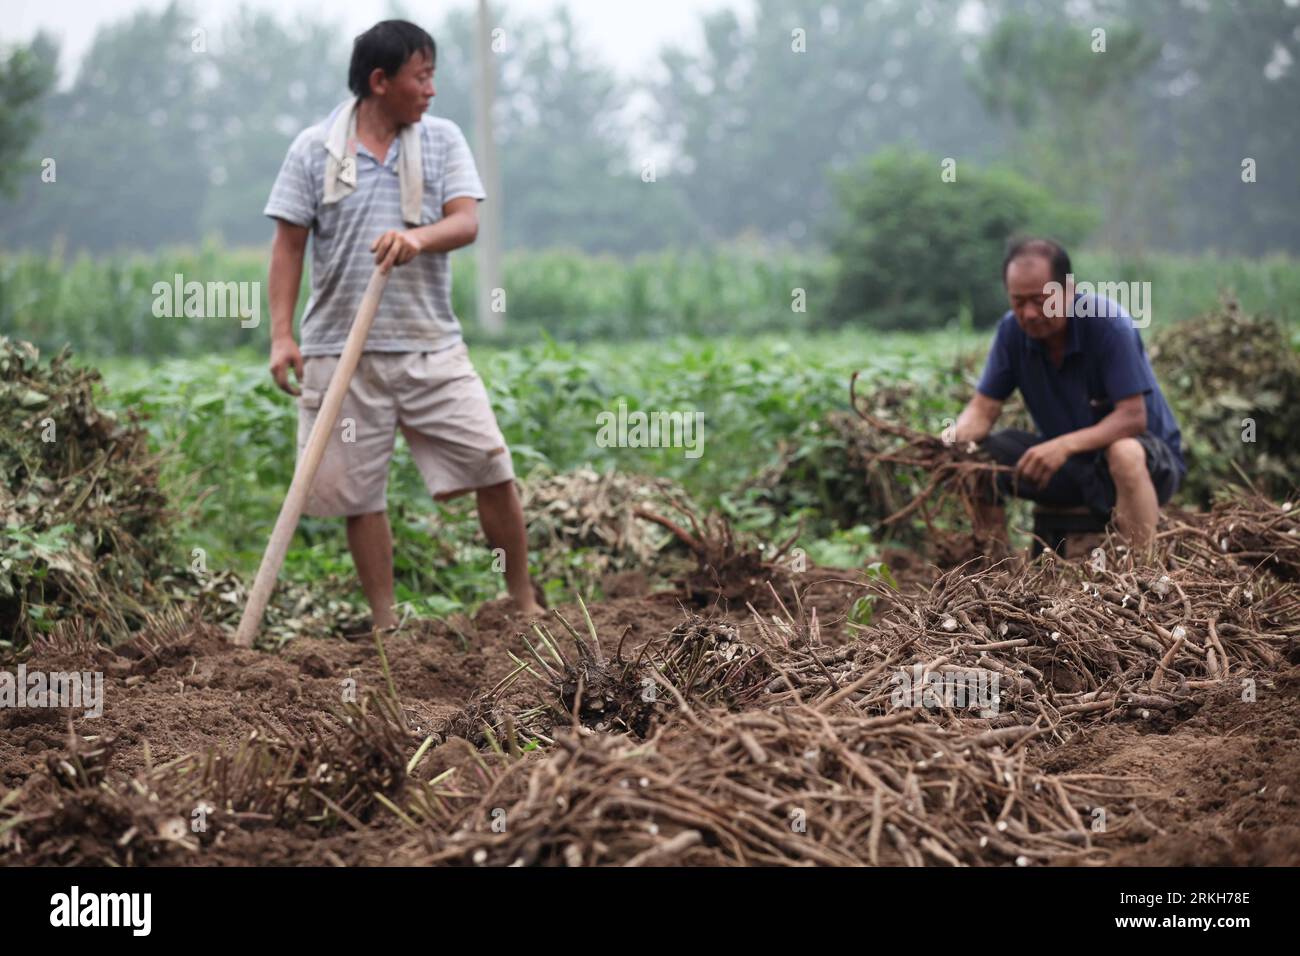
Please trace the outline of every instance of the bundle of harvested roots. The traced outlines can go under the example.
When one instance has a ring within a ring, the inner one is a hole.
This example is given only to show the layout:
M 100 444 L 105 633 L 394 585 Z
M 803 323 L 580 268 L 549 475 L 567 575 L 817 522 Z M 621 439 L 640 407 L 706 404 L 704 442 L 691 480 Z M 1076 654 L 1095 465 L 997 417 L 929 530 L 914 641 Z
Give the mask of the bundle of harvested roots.
M 14 791 L 0 806 L 24 799 L 11 816 L 0 813 L 0 859 L 31 864 L 116 865 L 185 861 L 201 848 L 231 830 L 308 825 L 324 830 L 343 825 L 362 830 L 380 807 L 394 809 L 393 799 L 408 785 L 408 756 L 414 744 L 395 703 L 386 698 L 367 698 L 363 705 L 347 704 L 334 722 L 320 724 L 314 733 L 289 735 L 269 730 L 253 732 L 234 753 L 183 756 L 125 779 L 109 776 L 115 745 L 114 739 L 85 740 L 70 730 L 66 754 L 50 755 L 48 777 L 35 779 L 28 792 Z
M 766 545 L 746 535 L 737 534 L 728 519 L 713 511 L 699 519 L 684 501 L 674 500 L 673 506 L 691 526 L 688 532 L 680 523 L 645 509 L 636 510 L 637 517 L 668 529 L 696 558 L 698 567 L 681 582 L 691 599 L 700 604 L 741 601 L 763 594 L 770 582 L 776 583 L 781 591 L 789 592 L 789 570 L 780 562 L 798 539 L 802 529 L 798 529 L 789 539 L 769 551 Z
M 1199 705 L 1198 690 L 1226 685 L 1280 665 L 1288 643 L 1300 635 L 1300 596 L 1235 558 L 1204 546 L 1205 534 L 1184 530 L 1163 539 L 1154 564 L 1137 565 L 1125 551 L 1100 552 L 1084 566 L 1048 558 L 1027 568 L 1011 561 L 988 569 L 957 568 L 905 596 L 877 579 L 864 578 L 862 586 L 885 610 L 868 624 L 852 624 L 856 639 L 839 644 L 825 642 L 816 610 L 774 596 L 783 617 L 754 611 L 744 638 L 733 626 L 688 615 L 666 638 L 646 644 L 636 655 L 603 657 L 595 631 L 574 640 L 580 651 L 572 661 L 543 628 L 537 646 L 528 645 L 558 706 L 541 732 L 548 735 L 571 721 L 577 699 L 577 724 L 646 737 L 661 716 L 686 707 L 726 703 L 731 709 L 845 701 L 864 717 L 888 716 L 907 706 L 922 720 L 953 728 L 973 722 L 986 728 L 1037 728 L 1057 743 L 1086 720 L 1139 719 L 1157 726 L 1188 717 Z
M 911 685 L 987 679 L 997 689 L 990 726 L 1043 725 L 1057 741 L 1064 739 L 1065 727 L 1084 719 L 1136 717 L 1159 722 L 1186 717 L 1199 706 L 1196 689 L 1216 686 L 1278 664 L 1287 637 L 1296 632 L 1296 599 L 1279 590 L 1253 595 L 1251 602 L 1221 603 L 1232 588 L 1242 593 L 1242 580 L 1218 579 L 1183 570 L 1130 572 L 1060 568 L 1049 576 L 1045 568 L 1028 577 L 1002 570 L 972 575 L 945 574 L 915 605 L 887 613 L 862 637 L 874 650 L 858 656 L 840 681 L 884 658 L 889 648 L 907 644 L 889 675 L 902 674 Z M 895 682 L 877 679 L 853 695 L 854 702 L 867 713 L 889 713 L 896 705 Z M 973 712 L 941 703 L 921 710 L 929 718 L 947 724 L 975 717 Z
M 588 727 L 597 731 L 625 733 L 641 739 L 649 735 L 662 717 L 677 706 L 723 703 L 736 708 L 750 704 L 762 693 L 773 673 L 766 650 L 742 639 L 736 627 L 720 619 L 689 614 L 663 638 L 645 642 L 635 654 L 624 655 L 625 630 L 608 655 L 583 601 L 578 600 L 586 625 L 585 637 L 556 610 L 551 613 L 568 633 L 574 649 L 566 654 L 562 641 L 548 627 L 535 623 L 532 636 L 520 635 L 527 653 L 511 655 L 516 667 L 491 690 L 433 728 L 439 741 L 460 735 L 481 746 L 507 737 L 513 750 L 519 741 L 539 740 L 549 744 L 556 729 L 567 725 Z M 504 695 L 518 679 L 527 673 L 544 692 L 541 700 L 524 698 L 523 706 L 512 707 Z
M 465 817 L 465 827 L 448 839 L 424 838 L 430 862 L 493 865 L 857 865 L 979 865 L 1088 859 L 1128 815 L 1136 778 L 1096 778 L 1038 773 L 1026 766 L 1022 744 L 1032 730 L 954 732 L 911 721 L 907 714 L 867 719 L 800 705 L 773 712 L 684 711 L 644 743 L 598 735 L 561 735 L 553 753 L 539 761 L 514 761 L 500 769 L 483 801 Z
M 862 588 L 880 598 L 872 620 L 825 620 L 799 594 L 743 621 L 685 613 L 679 624 L 629 650 L 625 633 L 600 634 L 584 604 L 577 628 L 557 614 L 557 634 L 539 624 L 521 646 L 513 673 L 420 743 L 392 695 L 344 712 L 309 738 L 280 731 L 254 737 L 232 755 L 182 758 L 122 781 L 106 775 L 110 743 L 76 741 L 18 795 L 0 795 L 0 859 L 30 862 L 138 863 L 182 861 L 222 836 L 278 826 L 313 831 L 388 828 L 405 862 L 475 864 L 823 864 L 981 865 L 1103 861 L 1116 834 L 1148 834 L 1147 811 L 1157 799 L 1136 776 L 1054 773 L 1056 745 L 1100 722 L 1129 721 L 1164 730 L 1193 713 L 1212 694 L 1232 693 L 1285 667 L 1300 640 L 1300 595 L 1283 573 L 1294 565 L 1291 510 L 1247 498 L 1205 515 L 1170 515 L 1147 564 L 1114 547 L 1079 565 L 1047 556 L 1034 564 L 955 569 L 906 594 L 864 577 Z M 132 667 L 147 670 L 179 647 L 164 634 L 140 648 Z M 210 828 L 198 834 L 181 829 L 201 802 L 211 808 Z
M 1300 579 L 1300 516 L 1290 502 L 1276 504 L 1259 495 L 1244 493 L 1218 501 L 1209 513 L 1175 512 L 1168 517 L 1159 537 L 1168 541 L 1175 555 L 1184 559 L 1226 556 L 1269 572 L 1280 580 L 1294 582 Z
M 964 507 L 968 517 L 973 515 L 973 503 L 980 495 L 991 495 L 991 483 L 997 473 L 1014 470 L 994 462 L 973 443 L 962 446 L 943 438 L 921 432 L 900 424 L 889 422 L 870 413 L 861 406 L 856 395 L 856 385 L 859 373 L 855 372 L 850 380 L 850 402 L 853 409 L 867 424 L 881 434 L 901 439 L 901 444 L 873 455 L 872 464 L 886 464 L 920 471 L 928 476 L 927 482 L 908 504 L 886 517 L 881 524 L 887 526 L 900 522 L 919 510 L 932 533 L 931 513 L 954 496 Z
M 128 784 L 110 783 L 107 776 L 118 741 L 110 736 L 87 742 L 70 729 L 65 752 L 47 757 L 48 776 L 36 779 L 25 791 L 13 791 L 0 801 L 0 860 L 49 865 L 133 865 L 177 860 L 199 849 L 187 820 L 172 801 L 158 801 L 153 785 L 174 786 L 177 780 L 173 766 L 139 775 Z M 6 805 L 16 804 L 20 795 L 24 801 L 6 813 Z

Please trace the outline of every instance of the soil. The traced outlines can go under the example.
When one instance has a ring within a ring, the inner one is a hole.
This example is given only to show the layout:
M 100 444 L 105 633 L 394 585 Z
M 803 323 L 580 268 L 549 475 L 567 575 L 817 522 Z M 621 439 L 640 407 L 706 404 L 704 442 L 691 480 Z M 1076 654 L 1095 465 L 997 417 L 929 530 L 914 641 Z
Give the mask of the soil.
M 1043 762 L 1044 770 L 1111 774 L 1139 774 L 1149 777 L 1150 809 L 1143 811 L 1149 825 L 1134 832 L 1132 845 L 1117 850 L 1111 862 L 1117 865 L 1171 866 L 1296 865 L 1300 860 L 1300 667 L 1291 667 L 1271 681 L 1257 683 L 1255 702 L 1243 702 L 1241 688 L 1225 687 L 1210 694 L 1195 715 L 1171 727 L 1151 728 L 1133 724 L 1107 724 L 1077 735 Z
M 355 680 L 357 697 L 386 686 L 376 646 L 372 640 L 298 639 L 275 651 L 234 649 L 219 629 L 196 620 L 112 650 L 84 644 L 34 648 L 27 669 L 105 671 L 103 717 L 93 719 L 52 710 L 12 709 L 0 710 L 0 801 L 7 790 L 45 785 L 49 758 L 67 752 L 69 723 L 78 735 L 118 739 L 110 772 L 129 776 L 185 754 L 235 750 L 255 731 L 304 732 L 338 709 L 347 680 Z M 1227 685 L 1203 692 L 1185 716 L 1088 724 L 1062 744 L 1033 748 L 1028 758 L 1044 771 L 1137 776 L 1141 799 L 1107 844 L 1110 863 L 1121 865 L 1296 865 L 1300 859 L 1300 656 L 1292 653 L 1282 670 L 1256 683 L 1256 701 L 1243 702 L 1241 687 Z M 511 673 L 526 625 L 504 602 L 491 602 L 472 616 L 412 624 L 383 641 L 395 687 L 417 740 Z M 408 835 L 391 817 L 357 832 L 340 826 L 328 832 L 306 825 L 234 832 L 177 862 L 204 865 L 257 864 L 374 864 L 415 862 L 399 852 Z M 755 626 L 744 601 L 706 608 L 690 604 L 684 592 L 647 593 L 645 582 L 632 576 L 621 582 L 624 595 L 589 606 L 598 633 L 616 636 L 630 650 L 667 633 L 691 611 L 713 615 L 743 629 Z M 832 634 L 850 631 L 837 626 L 861 591 L 850 572 L 815 568 L 803 582 L 803 600 Z M 434 770 L 473 763 L 474 747 L 453 737 L 429 752 Z M 769 591 L 745 596 L 765 616 L 778 606 Z M 557 610 L 582 630 L 581 609 L 569 604 Z M 915 579 L 927 573 L 918 563 L 903 575 Z M 0 854 L 10 864 L 24 859 Z

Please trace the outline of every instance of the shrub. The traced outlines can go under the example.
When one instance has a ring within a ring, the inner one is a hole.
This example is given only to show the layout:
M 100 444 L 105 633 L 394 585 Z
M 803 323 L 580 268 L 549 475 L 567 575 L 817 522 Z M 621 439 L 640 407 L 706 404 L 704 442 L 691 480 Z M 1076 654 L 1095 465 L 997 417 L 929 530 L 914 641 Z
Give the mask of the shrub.
M 1094 225 L 1088 212 L 1066 204 L 1012 172 L 994 168 L 980 170 L 959 164 L 954 183 L 941 180 L 941 159 L 921 153 L 887 149 L 837 179 L 837 193 L 843 211 L 829 238 L 836 268 L 829 317 L 834 326 L 858 320 L 875 326 L 921 328 L 941 326 L 967 315 L 978 325 L 991 325 L 1007 309 L 1001 277 L 1001 260 L 1007 240 L 1018 232 L 1050 235 L 1069 247 L 1077 245 Z

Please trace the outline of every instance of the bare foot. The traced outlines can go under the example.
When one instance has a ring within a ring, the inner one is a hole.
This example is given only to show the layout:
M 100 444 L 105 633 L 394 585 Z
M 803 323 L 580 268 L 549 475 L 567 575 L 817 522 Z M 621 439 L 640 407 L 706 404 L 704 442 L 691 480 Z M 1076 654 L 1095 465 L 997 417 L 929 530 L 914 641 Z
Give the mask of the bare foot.
M 398 629 L 399 623 L 395 617 L 390 617 L 386 623 L 377 623 L 369 617 L 353 626 L 346 629 L 341 633 L 346 640 L 356 641 L 370 639 L 377 631 L 383 634 L 393 633 Z
M 515 594 L 511 594 L 511 602 L 514 607 L 514 613 L 530 618 L 545 616 L 546 611 L 545 604 L 545 596 L 543 591 L 536 581 L 529 580 L 530 588 L 528 593 L 523 598 Z

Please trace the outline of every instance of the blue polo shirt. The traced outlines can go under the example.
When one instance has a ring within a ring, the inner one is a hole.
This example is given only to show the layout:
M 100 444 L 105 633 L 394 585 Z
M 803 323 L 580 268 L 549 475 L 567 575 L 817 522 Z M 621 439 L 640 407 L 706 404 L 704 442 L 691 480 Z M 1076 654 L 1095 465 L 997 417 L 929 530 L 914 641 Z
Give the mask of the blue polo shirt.
M 1178 424 L 1158 385 L 1139 334 L 1126 310 L 1106 298 L 1091 297 L 1090 317 L 1071 316 L 1068 320 L 1066 348 L 1061 369 L 1055 367 L 1044 345 L 1023 333 L 1012 311 L 1007 312 L 999 323 L 977 391 L 1002 402 L 1018 387 L 1039 433 L 1047 440 L 1094 425 L 1111 412 L 1118 400 L 1143 393 L 1147 412 L 1147 429 L 1166 443 L 1177 458 L 1182 474 L 1186 473 Z M 1076 300 L 1076 305 L 1086 297 L 1077 295 Z

